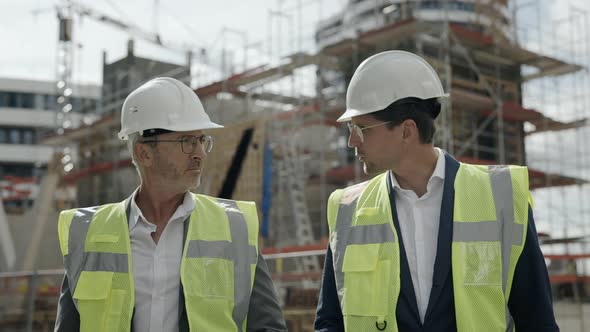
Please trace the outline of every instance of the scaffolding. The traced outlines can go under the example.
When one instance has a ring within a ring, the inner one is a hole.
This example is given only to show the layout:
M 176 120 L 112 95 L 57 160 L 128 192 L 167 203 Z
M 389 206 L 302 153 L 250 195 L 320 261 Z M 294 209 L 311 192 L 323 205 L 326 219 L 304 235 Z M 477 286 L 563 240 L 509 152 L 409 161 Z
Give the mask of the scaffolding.
M 534 124 L 535 128 L 526 134 L 528 165 L 556 174 L 561 174 L 577 179 L 572 186 L 555 186 L 553 178 L 546 178 L 544 184 L 532 193 L 536 204 L 544 209 L 537 208 L 535 218 L 540 237 L 543 251 L 549 262 L 548 268 L 554 292 L 555 310 L 563 330 L 574 331 L 586 331 L 590 323 L 587 317 L 590 309 L 587 304 L 590 294 L 590 254 L 590 231 L 589 227 L 590 213 L 587 203 L 590 198 L 590 172 L 590 160 L 586 143 L 590 137 L 590 128 L 588 120 L 590 116 L 590 79 L 588 69 L 590 65 L 590 52 L 588 12 L 571 5 L 550 9 L 530 2 L 519 8 L 522 23 L 515 27 L 517 38 L 524 44 L 541 53 L 551 55 L 582 66 L 586 69 L 561 77 L 552 77 L 537 79 L 523 85 L 523 105 L 533 108 L 543 109 L 548 119 Z M 556 132 L 556 126 L 549 118 L 565 123 L 578 123 L 575 127 Z
M 587 207 L 588 155 L 581 143 L 588 139 L 588 71 L 588 42 L 583 31 L 588 31 L 586 14 L 574 8 L 561 24 L 568 25 L 567 47 L 550 47 L 560 53 L 548 52 L 549 48 L 534 49 L 519 36 L 516 24 L 521 8 L 519 4 L 505 1 L 473 1 L 469 3 L 408 1 L 397 5 L 395 18 L 385 17 L 377 27 L 327 45 L 316 53 L 323 58 L 336 59 L 337 66 L 323 67 L 318 65 L 316 81 L 318 107 L 303 107 L 281 114 L 281 118 L 300 117 L 298 125 L 303 128 L 312 126 L 320 116 L 323 126 L 336 126 L 335 119 L 343 110 L 346 83 L 359 63 L 372 54 L 389 49 L 403 49 L 419 53 L 435 67 L 451 97 L 444 114 L 438 121 L 439 132 L 435 139 L 437 145 L 452 153 L 461 161 L 479 164 L 513 164 L 530 166 L 530 185 L 536 199 L 544 191 L 555 192 L 549 204 L 537 203 L 539 227 L 546 231 L 547 220 L 560 220 L 561 227 L 549 226 L 551 237 L 563 236 L 562 255 L 546 256 L 551 261 L 587 259 Z M 325 136 L 322 146 L 337 146 L 339 150 L 324 164 L 337 165 L 327 170 L 320 184 L 325 188 L 331 185 L 339 187 L 367 178 L 360 173 L 359 165 L 345 149 L 346 131 L 335 127 L 341 139 Z M 581 284 L 588 279 L 586 267 L 560 276 L 551 275 L 553 286 L 565 281 L 574 287 L 574 300 L 581 305 L 575 311 L 576 322 L 567 329 L 579 328 L 585 331 L 584 312 L 581 303 L 585 294 Z M 457 22 L 458 11 L 472 10 L 474 14 L 469 22 Z M 540 86 L 546 89 L 537 103 L 529 87 Z M 288 230 L 288 218 L 276 218 L 275 227 Z M 568 321 L 571 309 L 558 310 L 560 323 Z M 545 40 L 565 41 L 554 32 L 543 36 Z M 314 235 L 319 240 L 327 233 L 320 227 Z M 528 158 L 545 157 L 546 163 L 531 162 Z M 527 150 L 544 149 L 542 153 L 531 157 Z M 534 137 L 543 137 L 545 144 L 532 143 Z M 382 13 L 388 4 L 383 3 L 376 11 Z M 554 155 L 546 142 L 556 145 Z M 307 185 L 308 193 L 314 183 L 310 178 Z M 571 244 L 574 230 L 578 244 Z M 566 198 L 569 191 L 574 193 L 573 199 Z M 542 238 L 540 243 L 556 243 Z M 550 210 L 551 218 L 542 215 Z M 324 218 L 312 222 L 326 223 Z M 572 215 L 577 215 L 578 221 L 572 220 Z M 433 11 L 438 11 L 439 16 L 433 16 Z M 567 145 L 573 148 L 568 154 Z

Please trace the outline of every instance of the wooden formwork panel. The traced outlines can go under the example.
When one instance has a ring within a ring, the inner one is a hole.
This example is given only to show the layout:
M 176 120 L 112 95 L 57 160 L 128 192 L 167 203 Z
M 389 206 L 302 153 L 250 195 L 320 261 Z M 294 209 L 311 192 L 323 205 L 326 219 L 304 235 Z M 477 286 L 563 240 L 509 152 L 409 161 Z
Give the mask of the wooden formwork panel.
M 214 146 L 207 158 L 201 184 L 197 192 L 218 197 L 240 200 L 255 201 L 260 210 L 262 196 L 263 174 L 263 168 L 266 122 L 263 118 L 228 125 L 221 129 L 212 130 L 208 132 L 214 139 Z

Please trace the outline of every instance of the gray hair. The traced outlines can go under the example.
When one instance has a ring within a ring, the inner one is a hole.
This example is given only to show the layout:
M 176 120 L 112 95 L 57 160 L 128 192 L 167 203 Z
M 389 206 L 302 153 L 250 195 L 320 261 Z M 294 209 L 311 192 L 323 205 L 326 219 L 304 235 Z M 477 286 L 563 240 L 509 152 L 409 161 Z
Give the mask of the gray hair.
M 134 149 L 135 144 L 137 144 L 140 137 L 139 133 L 135 132 L 128 135 L 127 146 L 129 152 L 131 156 L 132 163 L 134 166 L 139 176 L 140 180 L 140 185 L 143 181 L 143 174 L 140 166 L 138 162 L 135 154 Z

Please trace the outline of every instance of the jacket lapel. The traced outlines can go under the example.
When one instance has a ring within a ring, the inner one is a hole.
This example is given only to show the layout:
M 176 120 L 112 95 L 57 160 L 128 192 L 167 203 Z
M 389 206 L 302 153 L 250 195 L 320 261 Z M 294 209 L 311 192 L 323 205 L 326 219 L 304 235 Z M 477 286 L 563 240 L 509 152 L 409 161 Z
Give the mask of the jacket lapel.
M 128 226 L 129 224 L 130 213 L 131 205 L 131 200 L 133 196 L 132 194 L 131 196 L 127 198 L 124 202 L 125 209 L 126 213 L 126 219 Z M 133 321 L 135 312 L 135 308 L 134 307 L 132 314 L 131 320 L 131 324 L 130 331 L 133 331 L 134 329 Z M 130 267 L 130 268 L 132 272 L 132 267 Z
M 400 254 L 400 293 L 398 301 L 398 307 L 403 300 L 409 305 L 411 313 L 419 323 L 420 319 L 412 279 L 402 238 L 400 228 L 395 201 L 395 193 L 391 181 L 391 175 L 388 171 L 387 180 L 390 202 L 394 225 L 398 235 Z
M 441 205 L 440 221 L 436 255 L 433 276 L 432 288 L 425 317 L 425 322 L 428 320 L 439 297 L 446 280 L 450 275 L 451 265 L 451 250 L 453 227 L 454 192 L 454 185 L 456 174 L 459 168 L 459 162 L 445 152 L 445 175 L 443 193 Z
M 183 332 L 184 331 L 188 331 L 188 320 L 185 307 L 185 301 L 183 287 L 182 282 L 182 278 L 181 280 L 179 290 L 179 331 Z M 184 251 L 184 246 L 186 246 L 186 241 L 189 223 L 192 214 L 183 222 L 183 253 Z
M 131 200 L 133 196 L 131 196 L 126 199 L 125 198 L 123 205 L 124 203 L 126 213 L 126 217 L 127 223 L 129 226 L 129 221 L 131 205 Z

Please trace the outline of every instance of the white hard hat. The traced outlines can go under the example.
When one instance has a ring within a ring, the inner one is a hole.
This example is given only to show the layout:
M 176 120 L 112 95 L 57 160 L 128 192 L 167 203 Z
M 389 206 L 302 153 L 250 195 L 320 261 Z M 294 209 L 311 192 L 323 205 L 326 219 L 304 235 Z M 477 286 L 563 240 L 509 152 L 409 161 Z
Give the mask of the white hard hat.
M 353 75 L 347 90 L 346 101 L 346 110 L 337 121 L 342 122 L 349 121 L 353 117 L 383 110 L 392 103 L 401 99 L 411 97 L 423 99 L 449 97 L 444 91 L 441 82 L 434 69 L 423 58 L 408 52 L 396 50 L 378 53 L 368 58 L 360 64 Z
M 118 135 L 120 139 L 127 140 L 129 134 L 137 132 L 141 134 L 146 130 L 155 128 L 173 131 L 189 131 L 224 127 L 211 121 L 204 109 L 202 104 L 195 92 L 183 83 L 175 79 L 167 77 L 160 77 L 149 81 L 132 92 L 126 99 L 123 105 L 121 115 L 121 130 Z

